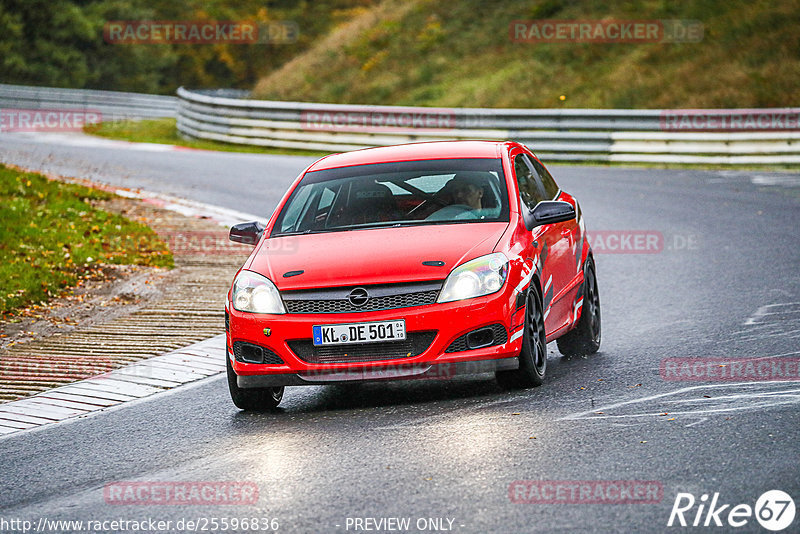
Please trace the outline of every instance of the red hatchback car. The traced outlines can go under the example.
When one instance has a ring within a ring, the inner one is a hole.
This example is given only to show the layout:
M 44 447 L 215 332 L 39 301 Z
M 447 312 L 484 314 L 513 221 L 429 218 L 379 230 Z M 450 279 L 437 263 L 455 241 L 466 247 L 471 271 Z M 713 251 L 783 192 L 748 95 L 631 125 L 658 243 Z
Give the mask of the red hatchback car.
M 544 379 L 547 360 L 546 343 L 555 339 L 562 354 L 589 354 L 599 350 L 601 329 L 599 300 L 593 260 L 578 201 L 559 188 L 543 164 L 524 146 L 515 142 L 445 141 L 372 148 L 324 157 L 307 168 L 289 189 L 265 227 L 255 222 L 233 226 L 230 239 L 257 245 L 234 280 L 226 302 L 227 364 L 229 391 L 236 406 L 243 409 L 275 408 L 282 398 L 285 386 L 373 380 L 449 377 L 458 374 L 494 372 L 499 383 L 507 387 L 539 386 Z

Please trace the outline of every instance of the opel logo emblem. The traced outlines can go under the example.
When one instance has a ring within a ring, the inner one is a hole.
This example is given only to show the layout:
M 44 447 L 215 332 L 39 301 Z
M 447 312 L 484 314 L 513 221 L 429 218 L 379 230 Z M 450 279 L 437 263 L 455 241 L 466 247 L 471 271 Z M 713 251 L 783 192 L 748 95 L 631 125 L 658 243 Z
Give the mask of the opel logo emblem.
M 365 288 L 354 288 L 349 294 L 348 297 L 349 302 L 354 306 L 358 307 L 362 306 L 367 303 L 369 299 L 369 295 Z

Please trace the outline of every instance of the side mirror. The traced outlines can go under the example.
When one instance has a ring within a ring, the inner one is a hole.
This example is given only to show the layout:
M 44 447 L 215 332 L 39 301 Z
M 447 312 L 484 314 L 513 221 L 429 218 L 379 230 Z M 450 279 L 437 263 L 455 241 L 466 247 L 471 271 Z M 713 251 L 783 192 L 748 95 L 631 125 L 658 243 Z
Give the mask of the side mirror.
M 249 222 L 237 224 L 231 227 L 229 234 L 229 240 L 240 243 L 255 245 L 261 237 L 265 228 L 265 226 L 258 222 Z
M 538 226 L 562 222 L 576 218 L 575 208 L 567 202 L 561 201 L 541 201 L 530 211 L 525 219 L 526 227 L 530 230 Z

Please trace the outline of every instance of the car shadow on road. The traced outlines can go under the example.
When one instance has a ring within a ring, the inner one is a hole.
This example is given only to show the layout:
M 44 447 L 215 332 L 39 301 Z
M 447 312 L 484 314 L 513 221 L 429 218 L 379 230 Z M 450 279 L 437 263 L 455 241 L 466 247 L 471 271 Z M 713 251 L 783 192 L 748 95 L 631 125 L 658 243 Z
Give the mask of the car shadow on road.
M 551 350 L 548 359 L 548 375 L 543 386 L 524 390 L 510 390 L 501 388 L 491 373 L 435 379 L 395 380 L 379 382 L 358 382 L 317 386 L 287 387 L 281 405 L 277 408 L 260 411 L 237 411 L 232 418 L 233 425 L 242 430 L 260 429 L 261 423 L 273 425 L 278 422 L 289 421 L 295 422 L 297 417 L 308 416 L 315 421 L 320 414 L 330 415 L 339 414 L 349 416 L 348 412 L 387 408 L 397 408 L 408 411 L 410 415 L 418 414 L 420 407 L 440 414 L 452 408 L 507 401 L 511 405 L 521 398 L 545 394 L 561 380 L 572 374 L 584 369 L 607 364 L 606 355 L 602 352 L 586 357 L 579 356 L 563 357 Z
M 446 403 L 462 401 L 483 401 L 510 394 L 500 387 L 491 374 L 484 374 L 446 379 L 406 380 L 379 382 L 360 382 L 320 386 L 287 387 L 282 404 L 278 408 L 255 412 L 237 412 L 234 416 L 234 421 L 248 421 L 257 418 L 274 421 L 279 420 L 284 416 L 296 416 L 302 414 L 315 414 L 323 412 L 343 411 L 390 407 L 410 407 L 440 402 Z
M 376 407 L 427 404 L 431 402 L 481 398 L 505 393 L 491 374 L 473 376 L 445 379 L 411 380 L 392 381 L 383 383 L 375 382 L 364 382 L 348 384 L 340 384 L 323 387 L 312 403 L 304 405 L 304 411 L 354 409 Z

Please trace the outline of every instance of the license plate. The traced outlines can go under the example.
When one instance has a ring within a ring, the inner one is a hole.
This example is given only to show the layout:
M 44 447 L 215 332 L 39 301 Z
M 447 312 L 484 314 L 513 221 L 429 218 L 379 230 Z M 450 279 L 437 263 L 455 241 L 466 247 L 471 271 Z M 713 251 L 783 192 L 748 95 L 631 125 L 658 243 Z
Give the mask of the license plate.
M 313 325 L 313 344 L 317 346 L 364 343 L 406 340 L 405 320 L 388 321 L 363 323 L 355 323 L 335 325 Z

